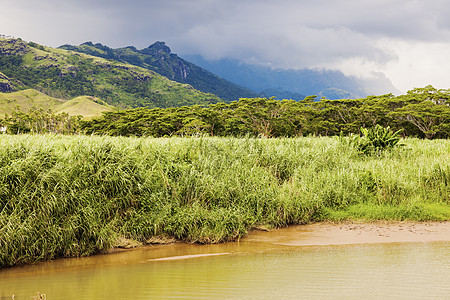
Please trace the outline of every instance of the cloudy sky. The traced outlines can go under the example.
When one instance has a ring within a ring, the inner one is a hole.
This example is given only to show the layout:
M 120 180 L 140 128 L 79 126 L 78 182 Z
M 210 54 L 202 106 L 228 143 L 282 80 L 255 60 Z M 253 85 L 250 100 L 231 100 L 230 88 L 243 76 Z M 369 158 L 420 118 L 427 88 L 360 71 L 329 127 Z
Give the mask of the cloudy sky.
M 0 33 L 54 47 L 64 44 L 79 44 L 86 41 L 99 42 L 115 48 L 132 45 L 142 49 L 157 41 L 164 41 L 176 54 L 200 54 L 209 59 L 232 58 L 245 62 L 271 66 L 275 68 L 317 68 L 338 69 L 347 74 L 368 77 L 375 72 L 384 72 L 401 91 L 430 84 L 438 88 L 450 88 L 450 4 L 445 0 L 221 0 L 9 0 L 0 0 Z

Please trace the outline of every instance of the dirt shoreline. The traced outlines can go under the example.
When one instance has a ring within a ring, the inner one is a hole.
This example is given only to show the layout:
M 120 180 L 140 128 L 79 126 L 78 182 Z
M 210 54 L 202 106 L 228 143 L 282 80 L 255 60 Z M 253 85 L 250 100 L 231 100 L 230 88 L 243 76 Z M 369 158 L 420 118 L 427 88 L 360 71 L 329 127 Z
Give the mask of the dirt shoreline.
M 412 222 L 408 221 L 402 222 L 383 222 L 379 221 L 370 223 L 364 222 L 328 223 L 324 222 L 306 225 L 291 226 L 286 228 L 277 229 L 266 232 L 255 230 L 251 231 L 247 236 L 241 239 L 242 242 L 260 242 L 292 246 L 308 246 L 331 245 L 359 244 L 382 243 L 409 242 L 450 242 L 450 222 Z
M 210 246 L 227 244 L 232 245 L 238 242 L 241 246 L 246 245 L 251 246 L 257 244 L 261 247 L 265 244 L 285 246 L 324 246 L 358 244 L 393 243 L 424 242 L 450 242 L 450 221 L 430 221 L 424 222 L 402 221 L 390 221 L 354 222 L 340 222 L 336 223 L 326 222 L 321 222 L 304 225 L 295 225 L 277 229 L 267 229 L 264 227 L 255 228 L 250 231 L 238 241 L 215 244 L 209 244 Z M 173 245 L 195 245 L 201 248 L 201 244 L 191 244 L 176 240 L 172 238 L 153 237 L 150 243 L 141 244 L 132 240 L 122 239 L 121 244 L 108 251 L 109 254 L 127 251 L 132 251 L 140 248 L 153 247 L 157 246 L 161 247 Z
M 29 270 L 46 273 L 50 268 L 53 272 L 68 268 L 87 268 L 100 265 L 109 265 L 138 262 L 162 261 L 199 258 L 207 256 L 224 255 L 230 255 L 238 253 L 249 253 L 262 252 L 272 249 L 283 249 L 287 247 L 309 247 L 360 244 L 393 243 L 407 243 L 450 242 L 450 221 L 440 222 L 384 222 L 378 221 L 376 222 L 354 222 L 332 223 L 323 222 L 306 225 L 290 226 L 285 228 L 273 229 L 269 231 L 253 230 L 236 242 L 202 245 L 177 242 L 173 239 L 153 239 L 156 243 L 151 245 L 129 244 L 130 247 L 114 248 L 105 253 L 81 258 L 65 258 L 34 264 L 1 269 L 0 276 L 13 272 L 19 274 L 28 274 Z

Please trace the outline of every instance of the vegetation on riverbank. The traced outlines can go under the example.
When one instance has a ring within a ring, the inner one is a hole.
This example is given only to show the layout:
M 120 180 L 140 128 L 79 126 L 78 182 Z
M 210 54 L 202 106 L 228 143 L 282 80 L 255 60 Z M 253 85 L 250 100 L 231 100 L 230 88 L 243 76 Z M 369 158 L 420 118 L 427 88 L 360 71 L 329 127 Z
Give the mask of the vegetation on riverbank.
M 250 228 L 260 225 L 276 227 L 326 220 L 360 219 L 365 220 L 450 220 L 450 141 L 409 139 L 400 141 L 405 145 L 386 151 L 363 155 L 349 143 L 347 137 L 314 137 L 267 139 L 248 138 L 142 138 L 30 135 L 0 135 L 0 263 L 2 267 L 61 257 L 82 256 L 105 251 L 116 245 L 119 238 L 124 237 L 145 243 L 156 237 L 170 237 L 189 242 L 212 243 L 238 239 Z

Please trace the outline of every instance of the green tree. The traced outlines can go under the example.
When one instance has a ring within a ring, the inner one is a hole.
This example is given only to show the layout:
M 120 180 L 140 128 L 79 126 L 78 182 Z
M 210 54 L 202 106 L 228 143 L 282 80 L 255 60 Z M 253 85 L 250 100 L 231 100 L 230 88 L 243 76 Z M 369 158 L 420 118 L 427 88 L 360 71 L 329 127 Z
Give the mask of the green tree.
M 397 117 L 412 124 L 423 133 L 426 138 L 431 139 L 435 137 L 443 137 L 448 138 L 450 134 L 449 132 L 450 116 L 450 90 L 440 90 L 436 89 L 431 86 L 426 86 L 428 87 L 415 89 L 409 92 L 404 96 L 400 96 L 399 98 L 404 100 L 405 104 L 404 106 L 396 109 L 393 112 L 389 113 L 389 116 Z

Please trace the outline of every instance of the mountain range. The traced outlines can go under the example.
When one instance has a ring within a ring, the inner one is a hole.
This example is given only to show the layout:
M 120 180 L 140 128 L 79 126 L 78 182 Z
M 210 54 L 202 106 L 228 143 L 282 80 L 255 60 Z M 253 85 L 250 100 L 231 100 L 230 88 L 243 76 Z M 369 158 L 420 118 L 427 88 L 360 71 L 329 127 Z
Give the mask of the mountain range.
M 368 80 L 346 75 L 340 71 L 333 70 L 291 69 L 286 70 L 247 64 L 232 59 L 208 60 L 199 55 L 186 55 L 182 58 L 172 52 L 165 42 L 156 42 L 147 48 L 139 50 L 132 46 L 115 49 L 97 43 L 87 42 L 78 46 L 64 45 L 58 48 L 75 51 L 138 66 L 154 71 L 174 81 L 190 84 L 196 89 L 203 92 L 212 93 L 227 101 L 243 98 L 262 97 L 275 97 L 279 99 L 291 99 L 300 100 L 309 95 L 316 95 L 320 98 L 325 97 L 329 99 L 358 98 L 363 98 L 370 95 L 376 95 L 401 92 L 393 86 L 391 81 L 381 73 L 374 73 Z
M 0 38 L 0 92 L 19 96 L 15 101 L 13 97 L 2 97 L 2 107 L 6 107 L 10 110 L 13 105 L 19 103 L 25 107 L 39 103 L 35 101 L 25 104 L 24 99 L 46 95 L 63 102 L 82 96 L 88 96 L 75 107 L 83 105 L 96 109 L 85 113 L 91 115 L 116 107 L 123 108 L 146 107 L 169 107 L 189 105 L 203 105 L 242 98 L 271 97 L 300 100 L 311 94 L 330 99 L 355 98 L 363 98 L 369 95 L 376 95 L 397 92 L 391 82 L 383 74 L 378 74 L 371 79 L 360 79 L 348 76 L 339 71 L 318 70 L 280 70 L 245 64 L 229 59 L 210 61 L 198 56 L 188 56 L 189 61 L 174 54 L 164 42 L 157 42 L 144 49 L 139 50 L 132 46 L 118 49 L 113 49 L 103 45 L 87 42 L 78 46 L 64 45 L 56 49 L 17 39 Z M 11 92 L 30 90 L 24 94 L 15 94 Z M 74 112 L 81 109 L 68 110 Z
M 59 49 L 69 50 L 120 62 L 142 67 L 155 72 L 177 82 L 190 85 L 200 91 L 214 94 L 226 101 L 236 100 L 240 98 L 249 98 L 261 96 L 261 95 L 243 87 L 226 80 L 194 64 L 181 58 L 172 52 L 170 48 L 163 42 L 157 42 L 144 49 L 139 50 L 132 46 L 123 48 L 113 49 L 99 43 L 86 42 L 78 46 L 68 45 L 59 46 Z
M 232 59 L 208 60 L 198 55 L 190 55 L 184 57 L 194 63 L 230 81 L 248 88 L 256 92 L 269 97 L 274 95 L 279 99 L 285 99 L 284 96 L 288 96 L 289 99 L 294 99 L 299 100 L 304 98 L 304 95 L 316 95 L 320 98 L 325 97 L 329 99 L 347 99 L 364 98 L 371 95 L 379 95 L 392 93 L 396 94 L 401 93 L 383 73 L 374 73 L 370 78 L 364 79 L 352 76 L 348 76 L 341 72 L 336 70 L 290 69 L 274 69 L 269 67 L 246 64 Z
M 0 92 L 9 92 L 28 89 L 33 89 L 59 99 L 68 100 L 80 96 L 90 96 L 105 102 L 110 105 L 123 108 L 144 107 L 168 107 L 199 104 L 204 105 L 223 101 L 219 97 L 211 93 L 205 93 L 194 89 L 191 85 L 175 82 L 153 71 L 136 66 L 72 51 L 47 47 L 31 42 L 25 42 L 20 39 L 0 39 Z

